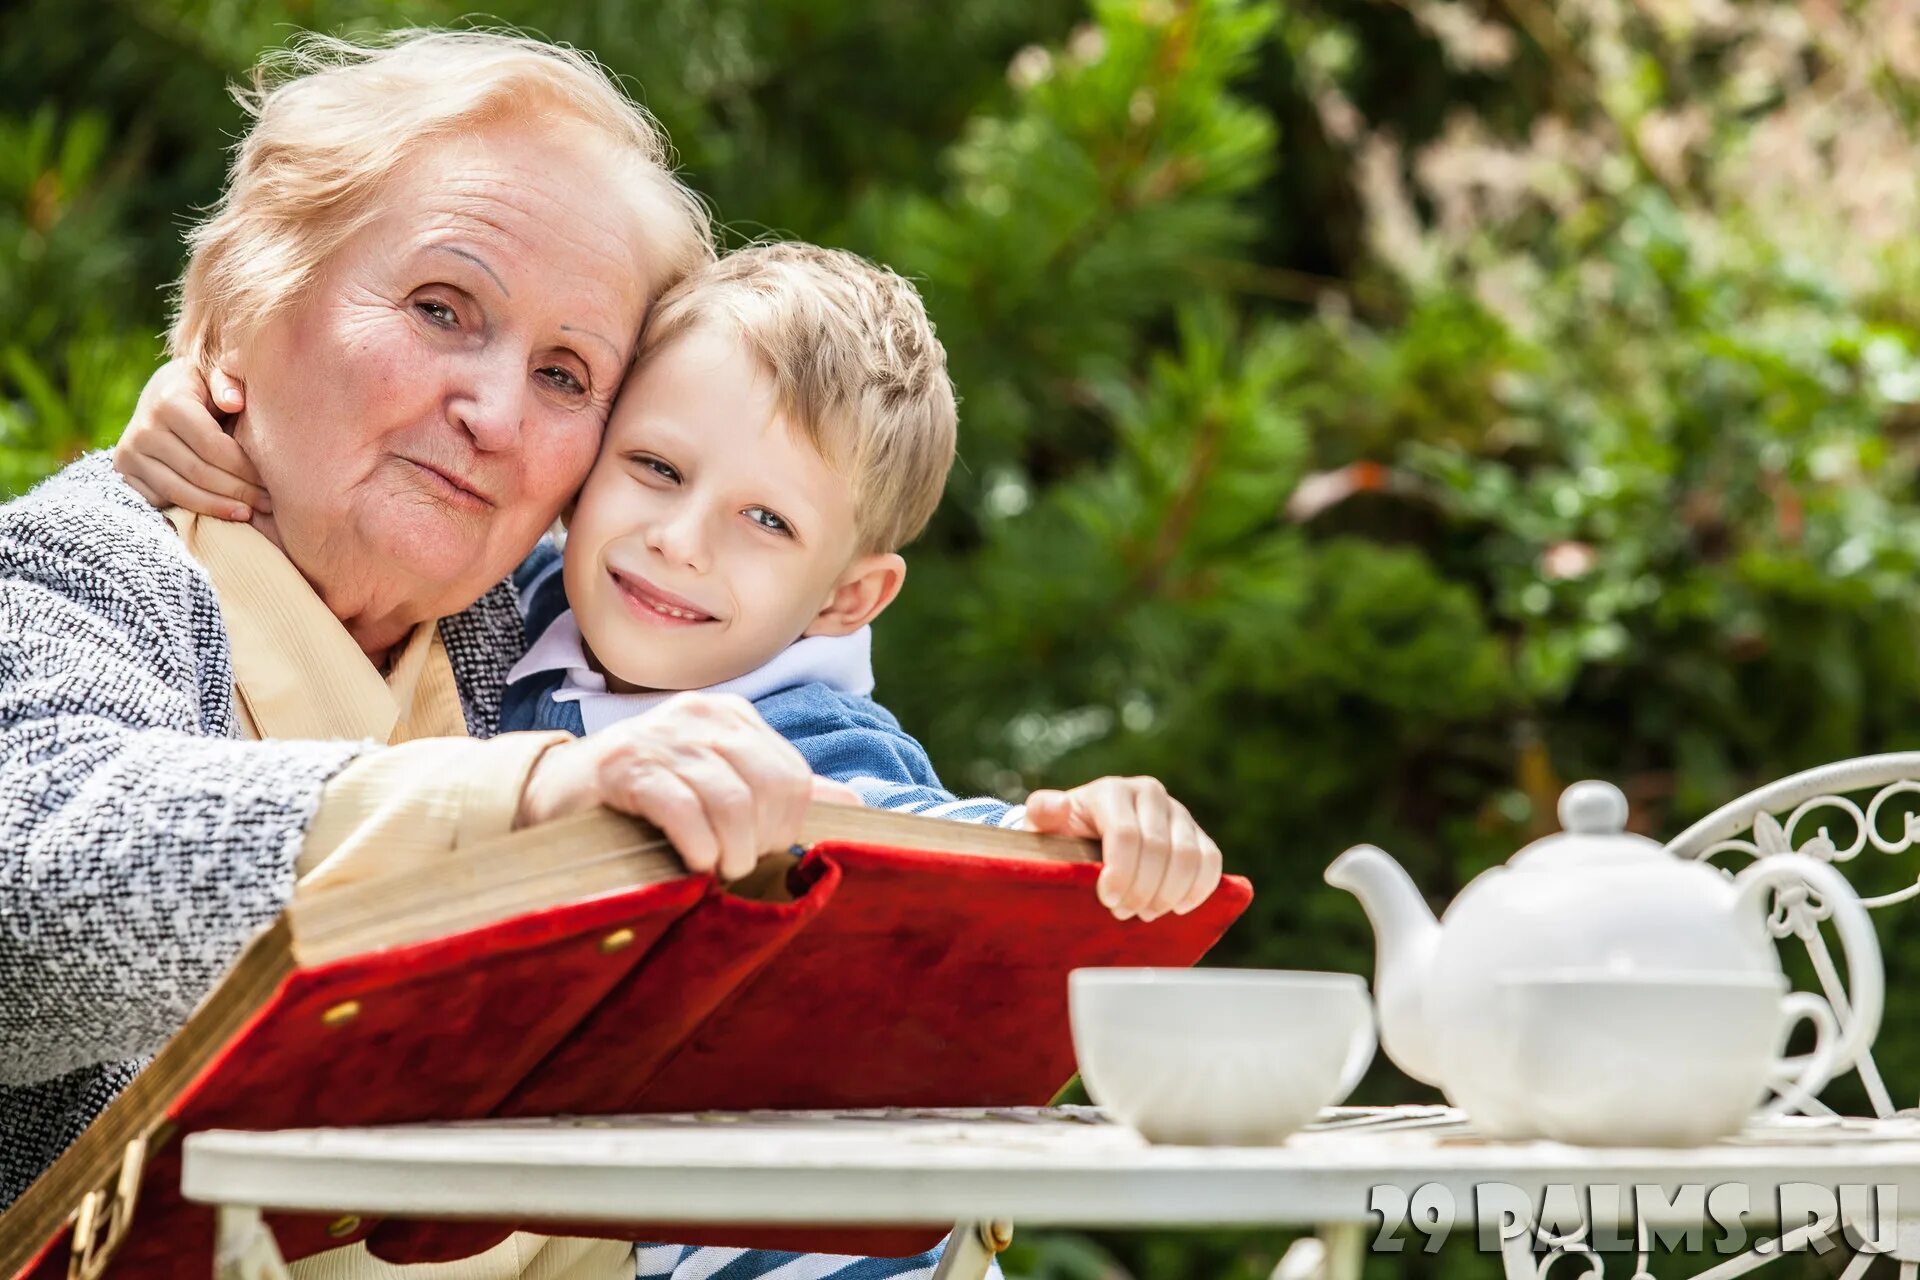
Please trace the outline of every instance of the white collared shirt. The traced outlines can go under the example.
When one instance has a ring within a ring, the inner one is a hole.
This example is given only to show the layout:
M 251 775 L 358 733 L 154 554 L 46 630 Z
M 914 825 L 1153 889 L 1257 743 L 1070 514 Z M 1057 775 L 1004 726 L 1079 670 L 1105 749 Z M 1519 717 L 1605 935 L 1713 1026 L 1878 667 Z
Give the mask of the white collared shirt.
M 609 690 L 604 676 L 590 665 L 574 613 L 569 609 L 548 626 L 508 674 L 508 684 L 542 672 L 565 670 L 565 680 L 552 696 L 557 701 L 578 703 L 584 731 L 589 734 L 642 713 L 672 697 L 677 691 L 622 693 Z M 869 696 L 875 686 L 871 661 L 871 628 L 863 627 L 849 635 L 805 637 L 788 646 L 762 666 L 733 679 L 703 688 L 699 692 L 737 694 L 751 702 L 798 685 L 819 682 L 847 695 Z

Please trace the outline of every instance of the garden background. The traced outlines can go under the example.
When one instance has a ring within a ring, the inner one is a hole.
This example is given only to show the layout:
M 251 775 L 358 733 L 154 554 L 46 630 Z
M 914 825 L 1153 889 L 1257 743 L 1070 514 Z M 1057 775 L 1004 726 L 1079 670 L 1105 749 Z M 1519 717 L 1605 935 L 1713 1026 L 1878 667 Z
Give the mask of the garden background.
M 961 463 L 878 638 L 880 690 L 957 788 L 1012 792 L 1118 771 L 1161 775 L 1261 890 L 1221 962 L 1371 972 L 1371 938 L 1354 901 L 1318 881 L 1332 855 L 1363 838 L 1396 852 L 1436 903 L 1552 823 L 1558 789 L 1588 775 L 1624 786 L 1641 830 L 1664 835 L 1759 780 L 1920 738 L 1920 511 L 1913 486 L 1920 461 L 1920 186 L 1920 4 L 1913 0 L 1094 0 L 602 0 L 574 4 L 495 0 L 486 17 L 593 49 L 662 120 L 735 241 L 774 233 L 846 246 L 889 263 L 922 284 L 963 397 Z M 343 32 L 470 19 L 465 3 L 322 0 L 16 0 L 0 16 L 0 493 L 16 493 L 84 449 L 112 443 L 156 361 L 184 226 L 215 194 L 241 117 L 222 87 L 301 28 Z M 1245 1233 L 1100 1237 L 1030 1233 L 1009 1261 L 1019 1276 L 1264 1277 L 1285 1240 Z M 1920 1085 L 1920 1008 L 1896 998 L 1880 1057 L 1897 1091 Z M 1493 1260 L 1456 1244 L 1434 1258 L 1374 1259 L 1377 1275 L 1489 1275 Z M 1425 1099 L 1382 1059 L 1359 1100 Z M 1911 990 L 1920 960 L 1888 934 L 1891 987 Z M 1913 869 L 1873 868 L 1884 888 Z

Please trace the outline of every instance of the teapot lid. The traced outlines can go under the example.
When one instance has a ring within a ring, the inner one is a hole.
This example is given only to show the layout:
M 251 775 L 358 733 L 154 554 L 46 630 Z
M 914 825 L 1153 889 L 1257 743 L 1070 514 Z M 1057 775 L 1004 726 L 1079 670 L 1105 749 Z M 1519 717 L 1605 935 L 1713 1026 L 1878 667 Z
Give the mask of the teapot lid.
M 1516 853 L 1507 865 L 1528 868 L 1564 867 L 1600 859 L 1608 865 L 1618 865 L 1624 860 L 1666 855 L 1663 847 L 1652 839 L 1625 831 L 1629 808 L 1624 792 L 1609 782 L 1590 780 L 1572 784 L 1562 794 L 1557 805 L 1562 832 L 1540 838 Z

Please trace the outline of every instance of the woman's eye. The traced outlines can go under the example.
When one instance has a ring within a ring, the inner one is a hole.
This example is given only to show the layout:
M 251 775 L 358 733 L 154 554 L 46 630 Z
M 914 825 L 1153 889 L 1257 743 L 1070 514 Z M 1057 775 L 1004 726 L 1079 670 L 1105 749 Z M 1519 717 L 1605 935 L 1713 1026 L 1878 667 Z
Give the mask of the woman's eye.
M 433 300 L 423 300 L 415 304 L 416 310 L 425 316 L 430 322 L 442 327 L 452 327 L 457 323 L 458 317 L 452 307 L 445 303 Z
M 571 394 L 577 394 L 585 391 L 584 385 L 572 371 L 560 366 L 550 366 L 540 371 L 552 385 Z
M 749 519 L 776 533 L 792 536 L 792 528 L 783 517 L 763 507 L 756 506 L 746 509 L 745 513 Z

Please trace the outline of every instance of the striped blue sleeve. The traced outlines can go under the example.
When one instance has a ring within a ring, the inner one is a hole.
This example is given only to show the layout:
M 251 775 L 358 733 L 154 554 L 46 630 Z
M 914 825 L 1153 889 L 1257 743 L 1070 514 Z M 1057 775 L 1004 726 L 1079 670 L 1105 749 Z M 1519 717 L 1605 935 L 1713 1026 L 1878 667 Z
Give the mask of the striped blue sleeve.
M 1024 828 L 1025 805 L 1012 805 L 992 797 L 959 797 L 940 788 L 894 782 L 862 776 L 843 779 L 857 792 L 867 807 L 907 812 L 930 817 L 1017 829 Z
M 860 776 L 938 789 L 938 778 L 922 745 L 903 729 L 889 711 L 870 698 L 842 693 L 817 682 L 784 690 L 756 701 L 755 707 L 768 724 L 800 750 L 814 774 L 841 781 Z
M 990 797 L 962 798 L 943 788 L 922 745 L 901 727 L 889 711 L 870 698 L 848 695 L 815 683 L 772 694 L 754 704 L 765 720 L 799 749 L 815 773 L 853 786 L 867 806 L 990 825 L 1019 828 L 1024 822 L 1024 809 Z
M 643 1243 L 635 1247 L 635 1280 L 672 1280 L 679 1264 L 688 1253 L 695 1252 L 694 1247 L 672 1244 L 655 1244 Z
M 932 1280 L 945 1242 L 924 1254 L 899 1258 L 870 1257 L 695 1246 L 641 1246 L 636 1255 L 636 1280 Z M 988 1269 L 989 1280 L 1003 1280 L 997 1260 Z

